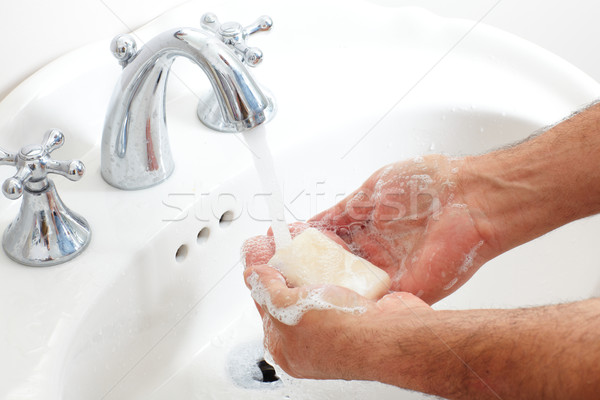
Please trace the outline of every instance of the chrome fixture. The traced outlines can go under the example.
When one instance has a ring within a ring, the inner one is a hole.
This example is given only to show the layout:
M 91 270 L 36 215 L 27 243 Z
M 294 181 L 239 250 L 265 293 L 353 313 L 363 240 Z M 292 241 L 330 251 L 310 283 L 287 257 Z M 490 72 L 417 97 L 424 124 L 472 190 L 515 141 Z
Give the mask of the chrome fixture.
M 86 220 L 66 207 L 58 195 L 53 182 L 46 175 L 50 173 L 59 174 L 75 182 L 83 176 L 85 168 L 80 160 L 58 161 L 51 158 L 50 153 L 64 145 L 64 136 L 61 131 L 54 129 L 46 132 L 41 145 L 29 145 L 22 148 L 17 155 L 0 150 L 0 165 L 12 165 L 17 167 L 17 173 L 3 182 L 2 191 L 6 197 L 13 200 L 23 197 L 19 213 L 4 233 L 2 244 L 7 256 L 20 263 L 31 266 L 47 266 L 66 262 L 81 253 L 89 243 L 92 233 Z
M 124 69 L 117 84 L 107 112 L 102 141 L 101 172 L 104 179 L 110 184 L 118 188 L 130 190 L 151 187 L 165 180 L 172 173 L 174 165 L 167 134 L 165 107 L 165 91 L 171 65 L 178 56 L 187 57 L 196 63 L 208 77 L 213 89 L 206 99 L 202 100 L 198 108 L 198 116 L 206 126 L 221 132 L 242 132 L 255 127 L 269 120 L 274 115 L 274 102 L 256 83 L 244 65 L 255 66 L 262 60 L 262 51 L 245 45 L 247 37 L 256 32 L 269 30 L 273 24 L 269 17 L 262 17 L 250 26 L 244 28 L 238 23 L 219 23 L 213 14 L 205 14 L 201 20 L 204 29 L 184 28 L 166 31 L 149 41 L 139 51 L 134 39 L 128 35 L 119 35 L 112 40 L 111 50 Z

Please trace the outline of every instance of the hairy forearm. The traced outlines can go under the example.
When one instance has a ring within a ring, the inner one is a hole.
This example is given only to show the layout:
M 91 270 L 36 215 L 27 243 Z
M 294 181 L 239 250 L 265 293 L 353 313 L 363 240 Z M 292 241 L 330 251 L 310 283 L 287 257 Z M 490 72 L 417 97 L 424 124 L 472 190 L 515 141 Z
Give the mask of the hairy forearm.
M 403 326 L 399 331 L 402 335 L 397 336 L 386 345 L 389 352 L 377 361 L 377 379 L 392 384 L 449 398 L 496 398 L 509 399 L 553 398 L 560 399 L 571 398 L 588 399 L 595 398 L 600 391 L 600 298 L 567 304 L 526 309 L 498 310 L 435 311 L 426 316 L 411 330 Z
M 497 249 L 498 254 L 537 237 L 568 222 L 600 212 L 600 105 L 596 105 L 560 123 L 544 133 L 518 145 L 480 156 L 465 158 L 462 183 L 465 192 L 479 203 L 479 210 L 484 213 L 487 226 L 481 226 L 482 232 L 489 235 L 488 239 Z

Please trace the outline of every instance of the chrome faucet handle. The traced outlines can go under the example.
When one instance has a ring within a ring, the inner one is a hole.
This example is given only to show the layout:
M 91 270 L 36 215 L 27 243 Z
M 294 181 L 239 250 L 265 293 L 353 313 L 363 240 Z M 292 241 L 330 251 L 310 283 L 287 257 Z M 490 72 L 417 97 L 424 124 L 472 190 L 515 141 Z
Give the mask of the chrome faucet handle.
M 248 26 L 244 27 L 239 23 L 235 22 L 226 22 L 221 24 L 215 14 L 211 13 L 205 13 L 201 19 L 201 26 L 205 29 L 213 33 L 222 41 L 234 50 L 241 58 L 243 62 L 249 66 L 253 67 L 257 65 L 262 61 L 263 53 L 259 48 L 248 46 L 246 43 L 247 37 L 261 31 L 269 31 L 273 24 L 272 19 L 267 16 L 262 16 Z
M 14 176 L 5 180 L 2 186 L 2 192 L 8 198 L 14 200 L 24 196 L 17 216 L 5 231 L 2 242 L 4 250 L 10 258 L 25 265 L 36 266 L 52 265 L 68 261 L 82 252 L 89 242 L 91 233 L 88 223 L 84 218 L 67 208 L 59 197 L 53 182 L 46 176 L 50 173 L 59 174 L 73 181 L 79 180 L 85 172 L 84 164 L 78 160 L 57 161 L 51 158 L 50 153 L 64 145 L 64 135 L 59 129 L 53 129 L 46 132 L 41 144 L 24 146 L 18 153 L 9 153 L 0 149 L 0 165 L 13 165 L 18 169 Z
M 9 153 L 4 150 L 0 148 L 0 165 L 13 165 L 16 163 L 16 159 L 17 155 L 13 153 Z
M 113 55 L 119 62 L 122 67 L 124 67 L 130 62 L 134 59 L 138 51 L 137 47 L 137 43 L 134 37 L 128 34 L 120 34 L 113 38 L 110 44 L 110 49 Z
M 14 176 L 5 180 L 2 186 L 3 194 L 8 198 L 14 200 L 22 197 L 24 185 L 30 190 L 36 192 L 44 190 L 48 185 L 47 174 L 52 173 L 61 175 L 73 181 L 79 180 L 85 172 L 85 168 L 82 162 L 78 160 L 58 161 L 51 158 L 50 153 L 59 148 L 64 144 L 64 135 L 59 129 L 53 129 L 46 132 L 41 145 L 29 145 L 20 149 L 19 153 L 15 154 L 0 151 L 0 164 L 9 165 L 13 165 L 17 167 L 17 171 Z

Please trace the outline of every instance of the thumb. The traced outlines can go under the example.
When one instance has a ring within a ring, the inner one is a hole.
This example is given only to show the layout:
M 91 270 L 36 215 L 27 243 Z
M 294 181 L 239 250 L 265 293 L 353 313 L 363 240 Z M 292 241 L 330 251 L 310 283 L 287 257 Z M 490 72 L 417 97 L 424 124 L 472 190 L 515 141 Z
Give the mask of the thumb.
M 379 309 L 385 312 L 388 311 L 396 311 L 408 309 L 414 310 L 415 309 L 430 309 L 429 305 L 418 297 L 408 292 L 391 292 L 377 301 L 377 305 Z

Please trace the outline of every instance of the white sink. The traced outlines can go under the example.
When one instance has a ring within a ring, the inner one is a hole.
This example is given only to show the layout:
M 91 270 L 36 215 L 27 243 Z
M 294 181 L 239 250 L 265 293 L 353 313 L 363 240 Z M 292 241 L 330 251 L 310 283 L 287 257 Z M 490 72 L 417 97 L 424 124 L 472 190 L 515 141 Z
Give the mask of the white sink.
M 62 57 L 22 84 L 0 104 L 0 128 L 3 147 L 14 150 L 27 143 L 38 143 L 47 127 L 60 127 L 68 139 L 56 158 L 82 158 L 88 173 L 80 183 L 54 179 L 64 203 L 89 220 L 94 236 L 87 251 L 69 263 L 49 268 L 24 268 L 0 254 L 0 388 L 0 397 L 10 399 L 40 398 L 49 399 L 338 398 L 342 391 L 346 398 L 418 398 L 422 395 L 375 383 L 295 380 L 276 370 L 282 379 L 275 384 L 254 381 L 256 357 L 260 357 L 261 323 L 243 281 L 239 250 L 244 238 L 263 233 L 268 227 L 266 207 L 249 151 L 238 136 L 216 133 L 205 128 L 195 116 L 196 94 L 209 83 L 197 67 L 184 60 L 176 62 L 169 88 L 168 123 L 176 170 L 164 184 L 142 191 L 120 191 L 103 182 L 99 172 L 99 145 L 106 106 L 120 68 L 108 51 L 108 39 Z M 427 153 L 472 154 L 508 144 L 560 119 L 598 97 L 600 85 L 563 60 L 519 38 L 472 21 L 444 19 L 418 8 L 386 8 L 362 1 L 309 2 L 292 9 L 280 2 L 256 1 L 252 13 L 234 2 L 209 1 L 187 3 L 136 32 L 144 40 L 172 26 L 197 26 L 200 14 L 212 10 L 223 20 L 249 22 L 262 13 L 271 15 L 276 25 L 270 35 L 251 39 L 265 54 L 265 61 L 252 74 L 277 98 L 278 114 L 266 127 L 287 204 L 289 221 L 306 219 L 348 194 L 376 169 L 384 164 Z M 435 306 L 441 308 L 516 307 L 600 296 L 600 273 L 595 239 L 600 233 L 600 218 L 591 218 L 571 224 L 490 261 L 466 286 Z M 2 198 L 0 202 L 0 226 L 3 230 L 17 213 L 18 203 Z M 376 22 L 365 28 L 364 15 Z M 1 179 L 15 172 L 4 168 Z

